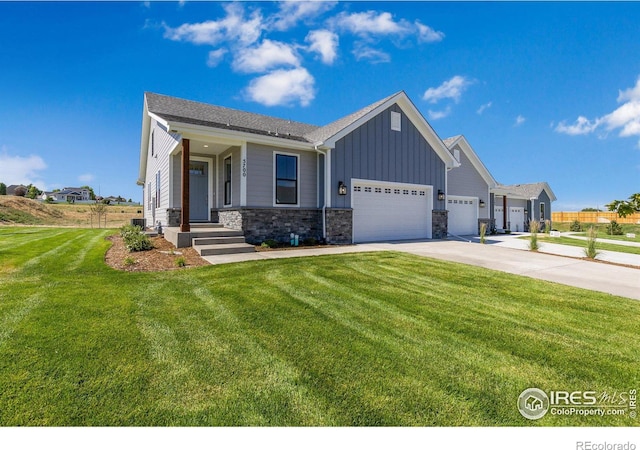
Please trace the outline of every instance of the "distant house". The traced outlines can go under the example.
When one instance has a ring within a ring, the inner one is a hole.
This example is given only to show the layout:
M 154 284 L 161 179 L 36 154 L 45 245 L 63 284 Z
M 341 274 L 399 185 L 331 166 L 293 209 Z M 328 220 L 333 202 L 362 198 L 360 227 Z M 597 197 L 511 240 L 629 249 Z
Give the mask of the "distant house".
M 535 220 L 541 222 L 541 229 L 544 229 L 546 220 L 551 220 L 551 203 L 557 199 L 547 182 L 538 182 L 538 183 L 507 185 L 499 184 L 491 190 L 494 197 L 494 215 L 497 229 L 508 229 L 512 231 L 523 231 L 528 230 L 528 220 Z
M 11 185 L 7 186 L 6 191 L 7 195 L 16 195 L 16 190 L 18 190 L 18 188 L 23 188 L 25 193 L 28 191 L 28 187 L 24 185 L 20 184 L 21 185 Z
M 39 199 L 46 200 L 51 197 L 54 201 L 61 202 L 69 202 L 73 203 L 77 201 L 79 202 L 91 200 L 90 191 L 85 188 L 66 187 L 60 191 L 52 192 L 43 192 Z

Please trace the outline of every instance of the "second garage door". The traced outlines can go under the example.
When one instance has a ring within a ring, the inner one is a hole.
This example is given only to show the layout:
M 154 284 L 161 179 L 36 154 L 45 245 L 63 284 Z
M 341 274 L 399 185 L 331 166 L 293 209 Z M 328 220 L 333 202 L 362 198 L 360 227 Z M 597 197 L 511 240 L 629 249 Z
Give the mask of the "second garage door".
M 456 196 L 449 195 L 447 200 L 448 220 L 448 233 L 456 235 L 474 235 L 478 234 L 478 200 L 476 197 Z
M 401 183 L 390 183 L 367 180 L 352 179 L 353 236 L 354 242 L 367 242 L 385 240 L 417 239 L 432 238 L 431 228 L 432 202 L 433 191 L 431 186 Z

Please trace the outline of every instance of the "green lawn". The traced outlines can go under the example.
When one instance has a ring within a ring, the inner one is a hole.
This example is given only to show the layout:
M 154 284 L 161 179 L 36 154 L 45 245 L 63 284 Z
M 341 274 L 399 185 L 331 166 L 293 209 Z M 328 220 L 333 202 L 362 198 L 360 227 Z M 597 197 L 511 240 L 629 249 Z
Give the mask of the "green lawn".
M 391 252 L 261 261 L 150 274 L 116 272 L 102 262 L 108 245 L 104 230 L 0 228 L 0 425 L 138 425 L 341 425 L 488 425 L 638 425 L 636 420 L 622 417 L 561 417 L 548 414 L 539 421 L 527 421 L 516 409 L 517 396 L 527 387 L 555 390 L 623 391 L 640 386 L 640 302 L 462 265 Z
M 579 236 L 586 236 L 586 232 L 592 225 L 597 230 L 597 239 L 609 239 L 636 242 L 640 242 L 640 224 L 620 224 L 624 235 L 610 235 L 606 233 L 606 228 L 607 224 L 599 223 L 582 223 L 582 228 L 585 232 L 577 233 L 575 234 Z M 561 231 L 566 232 L 570 231 L 571 222 L 554 222 L 552 228 Z M 625 233 L 632 233 L 636 234 L 636 238 L 627 238 Z
M 546 243 L 544 242 L 566 245 L 581 247 L 585 248 L 587 245 L 587 241 L 568 237 L 551 237 L 543 233 L 538 233 L 538 241 L 541 243 Z M 598 240 L 596 246 L 598 250 L 605 250 L 633 254 L 640 254 L 640 247 L 635 247 L 605 243 Z M 524 236 L 519 239 L 529 240 L 529 236 Z

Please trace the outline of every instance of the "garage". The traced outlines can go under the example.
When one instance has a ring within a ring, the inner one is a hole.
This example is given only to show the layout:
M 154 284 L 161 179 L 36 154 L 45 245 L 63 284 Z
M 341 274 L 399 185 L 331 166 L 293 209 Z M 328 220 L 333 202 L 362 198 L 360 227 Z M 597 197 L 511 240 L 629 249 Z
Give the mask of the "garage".
M 510 227 L 511 231 L 519 232 L 524 231 L 525 227 L 525 220 L 524 207 L 509 207 L 509 219 Z
M 388 240 L 421 239 L 432 237 L 432 206 L 433 186 L 402 183 L 391 183 L 368 180 L 352 179 L 351 184 L 353 219 L 353 236 L 354 242 L 366 242 Z
M 478 234 L 478 201 L 477 197 L 458 196 L 449 195 L 447 200 L 448 220 L 448 233 L 459 236 L 468 235 L 474 235 Z

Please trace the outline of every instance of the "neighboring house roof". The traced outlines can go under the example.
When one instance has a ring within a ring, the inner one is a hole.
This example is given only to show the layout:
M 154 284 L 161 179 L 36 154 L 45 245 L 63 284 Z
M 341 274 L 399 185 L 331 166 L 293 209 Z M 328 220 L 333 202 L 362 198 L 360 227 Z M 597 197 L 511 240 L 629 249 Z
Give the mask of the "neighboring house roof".
M 529 200 L 529 199 L 533 198 L 537 199 L 544 190 L 546 192 L 552 202 L 557 199 L 547 182 L 539 182 L 537 183 L 506 185 L 499 184 L 491 191 L 494 193 L 500 195 L 506 195 L 509 197 L 516 197 Z
M 498 183 L 494 178 L 463 135 L 458 135 L 443 140 L 444 143 L 452 154 L 453 154 L 454 147 L 458 146 L 458 148 L 462 150 L 466 156 L 470 161 L 476 170 L 488 185 L 491 188 L 497 187 Z
M 25 189 L 27 189 L 27 186 L 23 185 L 8 185 L 6 189 L 7 195 L 14 195 L 16 190 L 17 189 L 21 187 Z

